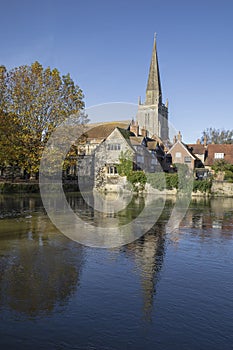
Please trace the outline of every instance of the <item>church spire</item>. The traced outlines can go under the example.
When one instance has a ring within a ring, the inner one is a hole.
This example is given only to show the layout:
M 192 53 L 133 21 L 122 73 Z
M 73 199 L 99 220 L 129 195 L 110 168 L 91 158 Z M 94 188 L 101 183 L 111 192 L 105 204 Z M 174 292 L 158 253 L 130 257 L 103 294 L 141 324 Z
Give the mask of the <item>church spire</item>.
M 146 105 L 162 104 L 162 93 L 160 79 L 159 69 L 157 53 L 156 42 L 156 33 L 154 36 L 154 41 L 152 55 L 150 67 L 148 80 L 146 94 Z

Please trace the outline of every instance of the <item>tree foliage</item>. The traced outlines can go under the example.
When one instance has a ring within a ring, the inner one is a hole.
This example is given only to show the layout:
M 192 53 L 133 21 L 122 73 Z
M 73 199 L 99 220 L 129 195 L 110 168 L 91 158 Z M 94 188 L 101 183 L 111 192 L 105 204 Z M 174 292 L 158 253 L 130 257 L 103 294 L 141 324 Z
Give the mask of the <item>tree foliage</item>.
M 206 179 L 199 181 L 201 180 L 195 180 L 193 183 L 193 192 L 195 192 L 199 191 L 203 193 L 209 193 L 211 192 L 212 182 L 212 178 L 208 178 L 210 179 Z
M 167 190 L 177 189 L 178 191 L 183 192 L 181 191 L 188 193 L 192 190 L 193 182 L 193 177 L 187 165 L 188 164 L 181 164 L 177 163 L 179 164 L 174 164 L 174 166 L 177 171 L 178 172 L 172 173 L 158 172 L 152 173 L 148 173 L 147 176 L 147 181 L 152 187 L 161 191 L 166 189 Z
M 131 152 L 130 151 L 126 151 L 126 152 L 121 151 L 119 158 L 119 163 L 117 166 L 118 174 L 121 176 L 128 176 L 133 170 L 133 157 Z
M 38 62 L 34 62 L 31 66 L 26 65 L 15 68 L 9 71 L 4 66 L 0 66 L 0 115 L 1 119 L 0 128 L 0 160 L 1 164 L 6 161 L 11 164 L 15 162 L 29 172 L 37 172 L 44 147 L 53 130 L 70 115 L 76 116 L 78 122 L 85 122 L 85 116 L 80 114 L 84 106 L 82 90 L 74 83 L 69 74 L 61 76 L 57 69 L 45 68 Z
M 223 130 L 212 128 L 206 128 L 202 133 L 201 140 L 202 144 L 205 140 L 207 144 L 213 143 L 218 144 L 232 144 L 233 142 L 233 130 L 227 130 L 221 129 Z
M 120 176 L 126 176 L 128 181 L 130 182 L 133 188 L 133 191 L 137 192 L 142 191 L 144 190 L 146 182 L 146 174 L 142 171 L 137 171 L 133 170 L 133 156 L 131 152 L 127 151 L 125 152 L 121 152 L 121 153 L 119 157 L 119 164 L 117 165 L 117 169 Z
M 216 173 L 221 172 L 225 173 L 224 174 L 224 180 L 231 182 L 233 182 L 233 165 L 228 163 L 223 159 L 221 160 L 215 161 L 215 162 L 212 167 L 212 168 Z

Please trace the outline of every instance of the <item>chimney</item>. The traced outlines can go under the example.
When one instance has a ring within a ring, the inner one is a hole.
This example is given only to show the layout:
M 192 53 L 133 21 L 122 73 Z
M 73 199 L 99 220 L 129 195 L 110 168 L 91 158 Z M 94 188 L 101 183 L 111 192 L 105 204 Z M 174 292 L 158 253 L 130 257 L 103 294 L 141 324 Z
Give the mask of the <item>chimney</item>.
M 139 128 L 137 120 L 136 123 L 133 119 L 130 125 L 130 131 L 134 133 L 136 137 L 137 136 L 139 135 Z
M 196 142 L 196 144 L 201 144 L 201 142 L 199 138 L 198 138 Z
M 177 141 L 177 139 L 176 134 L 173 139 L 173 143 L 174 145 Z
M 207 145 L 207 136 L 205 134 L 204 139 L 204 144 L 203 142 L 205 148 Z
M 182 141 L 182 136 L 179 130 L 177 137 L 178 140 L 181 141 Z
M 141 134 L 143 137 L 147 137 L 147 130 L 145 129 L 145 125 L 141 130 Z

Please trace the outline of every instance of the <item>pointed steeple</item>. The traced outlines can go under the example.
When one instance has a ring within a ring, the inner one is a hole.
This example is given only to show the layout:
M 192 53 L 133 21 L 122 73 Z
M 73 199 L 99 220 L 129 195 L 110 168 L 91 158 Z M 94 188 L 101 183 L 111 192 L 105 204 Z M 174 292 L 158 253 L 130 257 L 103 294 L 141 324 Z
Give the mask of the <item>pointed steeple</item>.
M 162 94 L 160 78 L 158 61 L 156 43 L 156 34 L 155 34 L 151 61 L 148 80 L 146 94 L 146 102 L 145 102 L 147 105 L 162 104 Z

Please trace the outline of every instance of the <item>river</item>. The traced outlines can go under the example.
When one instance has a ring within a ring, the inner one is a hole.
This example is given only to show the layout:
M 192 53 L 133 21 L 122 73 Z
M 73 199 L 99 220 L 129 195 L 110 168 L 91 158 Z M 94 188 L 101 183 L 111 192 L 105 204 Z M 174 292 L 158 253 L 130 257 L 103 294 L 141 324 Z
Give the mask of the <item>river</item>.
M 233 198 L 217 199 L 200 199 L 192 200 L 179 228 L 173 232 L 167 231 L 167 222 L 175 204 L 173 199 L 167 199 L 161 214 L 151 230 L 137 240 L 126 245 L 109 249 L 87 247 L 66 237 L 51 223 L 44 209 L 39 195 L 0 195 L 0 232 L 0 349 L 69 349 L 92 350 L 156 349 L 163 350 L 232 350 L 233 335 Z M 79 194 L 68 194 L 67 198 L 72 207 L 90 222 L 96 218 L 95 212 L 87 206 Z M 126 221 L 137 213 L 141 205 L 136 200 L 125 213 Z

